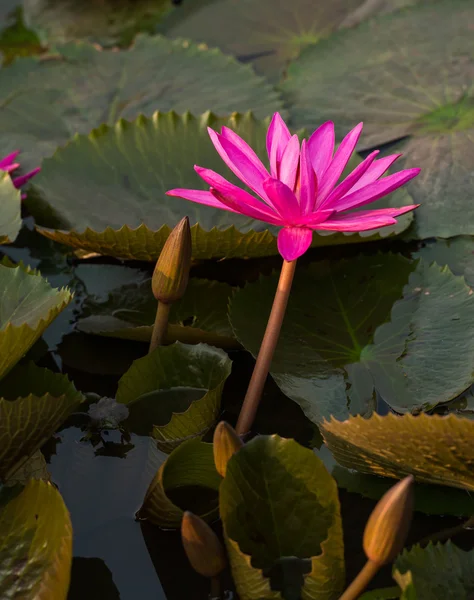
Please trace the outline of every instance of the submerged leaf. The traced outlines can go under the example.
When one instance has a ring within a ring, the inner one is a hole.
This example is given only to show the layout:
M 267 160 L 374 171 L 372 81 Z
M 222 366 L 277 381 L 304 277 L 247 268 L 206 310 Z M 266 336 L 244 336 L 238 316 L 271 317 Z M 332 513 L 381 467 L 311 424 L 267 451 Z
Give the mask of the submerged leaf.
M 20 494 L 3 507 L 0 516 L 0 598 L 20 598 L 24 600 L 66 600 L 69 586 L 72 557 L 72 528 L 69 514 L 61 496 L 54 486 L 39 480 L 31 480 Z

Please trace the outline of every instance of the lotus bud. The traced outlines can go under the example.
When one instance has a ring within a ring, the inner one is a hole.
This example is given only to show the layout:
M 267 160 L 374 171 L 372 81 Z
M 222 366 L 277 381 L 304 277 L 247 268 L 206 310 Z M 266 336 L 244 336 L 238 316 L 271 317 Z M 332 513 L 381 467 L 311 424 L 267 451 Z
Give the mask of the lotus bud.
M 223 477 L 225 477 L 227 464 L 231 457 L 244 445 L 241 439 L 234 430 L 228 423 L 221 421 L 216 427 L 213 439 L 213 444 L 214 460 L 217 472 Z
M 403 549 L 412 519 L 414 503 L 414 493 L 413 489 L 414 477 L 410 475 L 399 482 L 386 492 L 377 504 L 370 516 L 364 532 L 363 544 L 364 550 L 369 560 L 379 565 L 383 565 L 392 562 Z
M 174 228 L 167 239 L 156 264 L 152 279 L 152 287 L 153 293 L 156 299 L 166 304 L 170 304 L 182 298 L 185 292 L 188 282 L 191 263 L 192 245 L 189 221 L 188 217 L 184 217 Z
M 224 549 L 219 539 L 212 529 L 199 517 L 188 511 L 186 511 L 183 516 L 181 530 L 183 546 L 190 562 L 195 571 L 204 576 L 210 578 L 215 578 L 225 569 L 227 562 Z

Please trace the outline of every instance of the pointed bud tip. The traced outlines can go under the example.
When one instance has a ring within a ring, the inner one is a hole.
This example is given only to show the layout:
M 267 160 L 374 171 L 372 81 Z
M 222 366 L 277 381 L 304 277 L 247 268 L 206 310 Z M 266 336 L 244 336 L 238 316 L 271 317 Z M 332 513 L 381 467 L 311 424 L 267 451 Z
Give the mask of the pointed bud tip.
M 183 515 L 182 522 L 181 531 L 183 546 L 190 562 L 195 571 L 204 576 L 209 578 L 218 576 L 225 568 L 227 563 L 224 549 L 219 539 L 212 529 L 199 517 L 187 510 Z
M 221 421 L 217 426 L 214 433 L 213 443 L 214 460 L 217 472 L 224 478 L 226 473 L 227 464 L 231 457 L 245 445 L 234 429 L 226 421 Z

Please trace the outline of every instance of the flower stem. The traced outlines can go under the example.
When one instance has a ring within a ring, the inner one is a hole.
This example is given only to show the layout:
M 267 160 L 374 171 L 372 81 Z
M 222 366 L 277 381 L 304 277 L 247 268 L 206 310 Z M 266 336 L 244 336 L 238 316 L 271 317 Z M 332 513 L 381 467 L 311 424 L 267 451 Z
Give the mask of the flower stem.
M 246 395 L 240 413 L 236 428 L 236 432 L 240 435 L 246 434 L 250 429 L 254 421 L 265 383 L 279 337 L 291 289 L 297 261 L 288 261 L 284 260 L 277 289 L 269 319 Z
M 160 301 L 159 300 L 158 305 L 149 348 L 149 353 L 150 353 L 159 346 L 162 345 L 166 335 L 168 327 L 168 320 L 171 307 L 171 304 L 167 304 Z
M 222 596 L 222 591 L 221 584 L 219 576 L 215 576 L 217 577 L 212 577 L 210 581 L 211 586 L 210 593 L 210 599 L 213 600 L 221 600 Z
M 368 560 L 365 565 L 339 599 L 340 600 L 356 600 L 361 594 L 373 578 L 379 569 L 381 565 L 373 561 Z

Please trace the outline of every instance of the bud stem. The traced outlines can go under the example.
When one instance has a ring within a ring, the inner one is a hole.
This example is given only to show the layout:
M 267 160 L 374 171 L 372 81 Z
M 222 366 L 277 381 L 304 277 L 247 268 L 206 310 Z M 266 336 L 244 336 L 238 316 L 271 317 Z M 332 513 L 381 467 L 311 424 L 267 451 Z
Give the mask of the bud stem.
M 210 589 L 210 599 L 213 600 L 221 600 L 222 598 L 221 588 L 221 584 L 219 576 L 215 577 L 212 577 L 210 581 L 211 586 Z
M 278 340 L 288 301 L 294 276 L 297 261 L 288 261 L 284 260 L 277 289 L 269 319 L 246 395 L 240 413 L 236 429 L 237 434 L 244 435 L 249 431 L 254 421 L 265 383 L 270 367 Z
M 156 315 L 154 324 L 152 334 L 149 350 L 149 354 L 150 353 L 159 346 L 162 345 L 166 335 L 168 327 L 168 322 L 171 304 L 167 304 L 160 301 L 158 303 Z
M 356 600 L 362 593 L 373 578 L 381 566 L 381 565 L 369 559 L 356 577 L 342 595 L 339 600 Z

